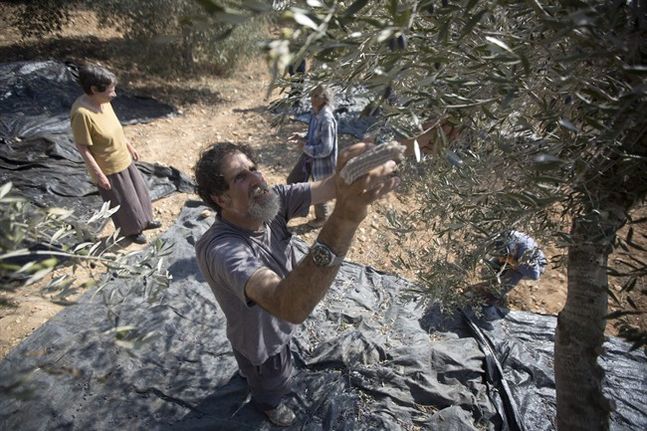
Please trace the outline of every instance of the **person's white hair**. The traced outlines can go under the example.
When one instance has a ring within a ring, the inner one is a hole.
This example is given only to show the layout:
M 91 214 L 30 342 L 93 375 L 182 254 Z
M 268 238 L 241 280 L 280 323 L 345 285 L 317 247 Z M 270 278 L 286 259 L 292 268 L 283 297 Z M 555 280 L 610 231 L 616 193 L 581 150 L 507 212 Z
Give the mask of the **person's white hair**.
M 311 92 L 311 94 L 321 96 L 326 102 L 325 104 L 334 109 L 335 100 L 335 96 L 333 91 L 329 86 L 322 84 L 318 84 Z

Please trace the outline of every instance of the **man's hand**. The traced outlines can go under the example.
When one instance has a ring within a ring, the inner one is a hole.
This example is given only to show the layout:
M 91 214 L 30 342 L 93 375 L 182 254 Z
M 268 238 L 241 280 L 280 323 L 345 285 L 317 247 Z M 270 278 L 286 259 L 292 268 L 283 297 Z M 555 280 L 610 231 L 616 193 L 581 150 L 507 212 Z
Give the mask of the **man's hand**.
M 505 263 L 510 267 L 515 270 L 518 268 L 519 264 L 518 260 L 513 257 L 514 256 L 507 256 L 505 259 Z
M 436 120 L 427 122 L 422 125 L 424 132 L 422 135 L 417 138 L 418 143 L 422 152 L 426 154 L 438 154 L 443 146 L 443 140 L 441 135 L 444 135 L 448 143 L 455 140 L 460 136 L 460 131 L 445 119 L 443 120 Z
M 336 204 L 333 214 L 345 220 L 359 223 L 366 217 L 368 205 L 392 191 L 400 184 L 400 179 L 393 175 L 396 169 L 396 164 L 395 160 L 390 160 L 373 169 L 349 185 L 341 177 L 339 173 L 349 160 L 371 148 L 373 144 L 359 143 L 348 148 L 339 155 L 335 180 L 336 192 Z
M 306 136 L 306 132 L 301 133 L 297 132 L 295 133 L 294 133 L 288 138 L 288 142 L 294 144 L 298 144 L 302 146 L 304 145 Z
M 451 142 L 460 137 L 460 131 L 445 119 L 427 121 L 422 124 L 422 133 L 413 138 L 403 140 L 401 143 L 407 147 L 406 154 L 411 155 L 415 154 L 415 142 L 417 142 L 419 151 L 424 154 L 435 155 L 439 154 L 441 150 L 444 146 L 441 134 L 444 135 L 447 142 Z
M 404 153 L 405 147 L 396 141 L 391 142 L 376 146 L 372 146 L 364 152 L 350 159 L 338 173 L 344 179 L 347 184 L 351 184 L 357 179 L 366 174 L 375 168 L 390 160 L 398 162 L 404 158 Z

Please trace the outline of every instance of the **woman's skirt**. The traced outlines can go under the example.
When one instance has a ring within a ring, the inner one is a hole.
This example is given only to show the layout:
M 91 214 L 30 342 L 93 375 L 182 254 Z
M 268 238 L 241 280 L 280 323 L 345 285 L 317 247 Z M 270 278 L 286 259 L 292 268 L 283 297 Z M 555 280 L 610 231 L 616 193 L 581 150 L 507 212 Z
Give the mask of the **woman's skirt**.
M 110 207 L 120 206 L 119 210 L 112 215 L 112 219 L 115 227 L 120 229 L 122 236 L 136 235 L 142 232 L 153 219 L 152 206 L 148 188 L 141 174 L 133 162 L 127 168 L 120 172 L 106 176 L 111 184 L 111 190 L 106 190 L 100 187 L 98 187 L 101 196 L 104 202 L 110 201 Z

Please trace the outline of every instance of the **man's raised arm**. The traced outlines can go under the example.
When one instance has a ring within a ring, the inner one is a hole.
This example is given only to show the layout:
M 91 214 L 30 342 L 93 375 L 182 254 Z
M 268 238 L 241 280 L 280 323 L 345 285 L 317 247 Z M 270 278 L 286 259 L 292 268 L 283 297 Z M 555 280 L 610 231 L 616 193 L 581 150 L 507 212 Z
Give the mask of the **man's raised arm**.
M 348 160 L 369 148 L 370 144 L 361 143 L 350 147 L 340 155 L 336 174 L 323 181 L 314 183 L 312 193 L 312 203 L 322 202 L 331 198 L 336 198 L 335 209 L 321 229 L 317 242 L 323 245 L 323 251 L 329 250 L 338 257 L 344 257 L 349 249 L 354 235 L 359 225 L 367 215 L 367 209 L 370 204 L 393 190 L 399 183 L 399 178 L 392 176 L 396 165 L 395 161 L 388 161 L 348 185 L 339 177 L 338 173 Z M 266 268 L 261 268 L 250 278 L 245 287 L 247 297 L 272 314 L 284 320 L 294 323 L 300 323 L 304 321 L 323 297 L 332 284 L 339 269 L 339 261 L 334 259 L 328 267 L 326 259 L 314 259 L 312 250 L 283 280 L 274 272 Z

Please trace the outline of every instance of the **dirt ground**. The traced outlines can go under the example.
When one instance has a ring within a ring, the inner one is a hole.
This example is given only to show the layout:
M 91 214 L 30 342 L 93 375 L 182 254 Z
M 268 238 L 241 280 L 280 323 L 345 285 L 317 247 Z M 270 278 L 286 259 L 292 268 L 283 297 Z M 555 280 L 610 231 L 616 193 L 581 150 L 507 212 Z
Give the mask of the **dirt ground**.
M 21 59 L 63 58 L 74 53 L 74 47 L 80 47 L 91 52 L 93 44 L 101 47 L 100 52 L 89 59 L 98 60 L 112 68 L 120 78 L 120 87 L 156 98 L 174 105 L 181 111 L 180 115 L 170 118 L 159 119 L 147 124 L 129 126 L 125 127 L 125 134 L 138 150 L 143 160 L 171 165 L 189 174 L 202 148 L 213 142 L 224 140 L 247 143 L 257 150 L 260 157 L 261 168 L 270 183 L 282 183 L 298 155 L 298 150 L 287 143 L 287 137 L 295 131 L 305 131 L 306 124 L 290 122 L 279 128 L 271 127 L 272 117 L 267 108 L 269 100 L 266 96 L 269 80 L 266 65 L 260 60 L 246 64 L 234 78 L 225 78 L 205 75 L 181 80 L 142 75 L 127 59 L 110 58 L 110 49 L 121 40 L 118 33 L 96 31 L 96 23 L 91 15 L 81 14 L 76 16 L 72 25 L 63 32 L 63 37 L 19 42 L 16 33 L 0 26 L 0 55 L 6 61 Z M 7 295 L 8 305 L 0 306 L 0 358 L 60 310 L 62 306 L 52 303 L 35 285 Z M 391 253 L 384 250 L 384 235 L 389 235 L 384 213 L 385 209 L 407 210 L 407 196 L 395 195 L 373 206 L 358 233 L 348 256 L 349 260 L 368 265 L 387 272 L 396 272 L 412 280 L 416 274 L 397 271 L 391 262 Z M 548 268 L 539 282 L 522 282 L 508 297 L 509 308 L 554 315 L 562 308 L 566 298 L 566 274 L 564 269 Z M 174 223 L 185 201 L 198 198 L 193 195 L 176 194 L 154 203 L 154 210 L 164 227 L 158 231 L 149 231 L 149 239 L 162 233 Z M 293 230 L 307 242 L 312 242 L 318 231 L 307 224 L 308 218 L 291 222 Z M 342 136 L 341 142 L 342 147 L 352 142 L 353 138 Z M 545 251 L 549 257 L 559 251 L 548 246 Z M 609 324 L 608 333 L 615 334 L 615 329 Z M 103 234 L 108 234 L 113 227 L 108 226 Z M 620 288 L 612 283 L 612 289 Z

